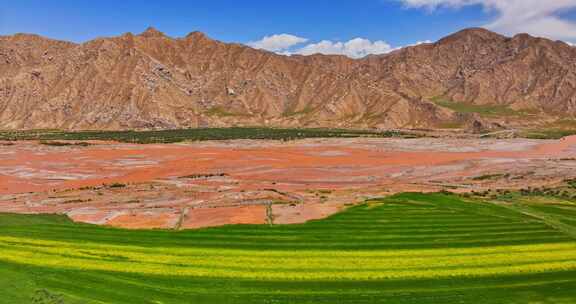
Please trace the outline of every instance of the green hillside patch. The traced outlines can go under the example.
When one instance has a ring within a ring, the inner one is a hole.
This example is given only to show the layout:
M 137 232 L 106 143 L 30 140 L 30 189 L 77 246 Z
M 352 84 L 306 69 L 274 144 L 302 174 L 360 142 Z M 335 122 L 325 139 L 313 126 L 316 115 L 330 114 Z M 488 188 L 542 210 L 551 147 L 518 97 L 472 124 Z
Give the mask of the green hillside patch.
M 569 136 L 576 135 L 576 130 L 551 129 L 530 129 L 532 130 L 527 130 L 522 133 L 522 137 L 530 139 L 560 139 Z
M 228 110 L 221 106 L 215 106 L 206 111 L 205 114 L 211 116 L 226 117 L 233 116 L 231 117 L 240 116 L 249 116 L 246 114 L 240 113 L 236 113 Z
M 310 114 L 315 110 L 310 105 L 306 105 L 304 109 L 298 111 L 294 110 L 288 110 L 284 111 L 283 116 L 284 117 L 290 117 L 304 115 Z
M 474 113 L 478 114 L 482 116 L 492 117 L 507 116 L 525 116 L 531 113 L 526 112 L 514 110 L 505 105 L 498 105 L 490 104 L 480 105 L 462 102 L 456 102 L 438 97 L 436 97 L 431 99 L 434 103 L 438 105 L 452 110 L 459 113 Z
M 558 139 L 569 136 L 576 135 L 576 120 L 568 119 L 562 119 L 539 127 L 526 130 L 522 133 L 523 137 L 534 139 Z
M 572 205 L 540 208 L 531 200 L 529 208 L 538 208 L 539 218 L 519 209 L 474 199 L 464 199 L 456 195 L 407 193 L 364 203 L 325 219 L 297 225 L 238 225 L 187 231 L 144 230 L 132 231 L 73 223 L 61 216 L 47 216 L 0 214 L 0 288 L 4 291 L 1 299 L 7 303 L 51 303 L 32 301 L 38 297 L 57 300 L 61 303 L 423 303 L 576 303 L 576 238 L 551 225 L 547 214 L 570 218 L 572 209 L 564 216 L 562 210 Z

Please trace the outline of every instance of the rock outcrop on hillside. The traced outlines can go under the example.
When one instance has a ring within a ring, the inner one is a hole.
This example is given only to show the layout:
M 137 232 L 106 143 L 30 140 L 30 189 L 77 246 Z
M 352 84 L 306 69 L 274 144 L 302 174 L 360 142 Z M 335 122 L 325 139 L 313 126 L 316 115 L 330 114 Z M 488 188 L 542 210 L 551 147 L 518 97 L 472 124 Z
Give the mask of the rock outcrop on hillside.
M 519 123 L 522 119 L 512 115 L 486 117 L 473 113 L 460 113 L 433 103 L 438 98 L 466 104 L 498 106 L 512 112 L 531 113 L 529 120 L 554 117 L 576 117 L 576 49 L 562 42 L 556 42 L 523 34 L 510 38 L 482 29 L 470 29 L 459 32 L 434 43 L 408 47 L 385 55 L 373 56 L 355 60 L 342 56 L 313 55 L 309 56 L 283 56 L 237 44 L 229 44 L 213 40 L 198 31 L 181 38 L 171 38 L 151 28 L 138 35 L 128 33 L 118 37 L 97 39 L 81 44 L 53 40 L 34 35 L 21 34 L 0 37 L 0 129 L 28 129 L 47 128 L 70 129 L 130 129 L 204 127 L 249 125 L 299 127 L 382 128 L 434 128 L 451 124 L 471 128 L 480 128 Z

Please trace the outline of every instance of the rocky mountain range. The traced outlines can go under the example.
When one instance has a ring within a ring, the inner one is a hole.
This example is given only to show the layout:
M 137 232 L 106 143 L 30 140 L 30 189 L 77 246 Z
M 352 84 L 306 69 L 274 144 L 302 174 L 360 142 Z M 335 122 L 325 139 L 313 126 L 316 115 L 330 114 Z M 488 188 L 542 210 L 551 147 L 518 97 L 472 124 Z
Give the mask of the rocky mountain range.
M 407 47 L 388 54 L 355 59 L 332 55 L 284 56 L 238 44 L 223 43 L 209 38 L 200 32 L 194 32 L 182 38 L 170 38 L 152 27 L 138 35 L 128 33 L 118 37 L 100 38 L 80 44 L 54 40 L 35 35 L 21 34 L 0 37 L 0 129 L 136 129 L 239 126 L 320 127 L 357 128 L 462 128 L 466 129 L 495 128 L 576 117 L 576 49 L 563 42 L 532 37 L 526 34 L 507 37 L 482 29 L 466 29 L 433 43 Z

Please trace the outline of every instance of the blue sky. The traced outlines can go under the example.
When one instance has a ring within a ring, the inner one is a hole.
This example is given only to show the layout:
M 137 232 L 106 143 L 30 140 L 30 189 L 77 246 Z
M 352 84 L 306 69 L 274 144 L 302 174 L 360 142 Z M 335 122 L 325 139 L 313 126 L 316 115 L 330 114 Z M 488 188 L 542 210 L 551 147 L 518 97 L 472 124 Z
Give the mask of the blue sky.
M 392 49 L 422 41 L 433 41 L 455 31 L 468 27 L 483 26 L 507 34 L 525 31 L 538 35 L 570 41 L 576 41 L 575 12 L 576 0 L 339 0 L 296 0 L 284 1 L 262 0 L 210 0 L 137 1 L 133 0 L 115 1 L 108 0 L 82 1 L 63 0 L 57 1 L 20 0 L 16 1 L 4 1 L 0 8 L 0 34 L 5 35 L 20 32 L 35 33 L 54 38 L 79 42 L 103 36 L 112 36 L 127 32 L 139 33 L 151 25 L 173 37 L 183 36 L 192 31 L 201 31 L 216 39 L 229 42 L 254 43 L 266 36 L 285 34 L 300 38 L 303 42 L 278 51 L 295 52 L 309 45 L 324 41 L 330 42 L 325 49 L 345 49 L 345 43 L 355 38 L 362 38 L 364 45 L 378 41 L 385 43 Z M 379 49 L 384 50 L 383 43 Z M 264 49 L 268 46 L 260 44 Z

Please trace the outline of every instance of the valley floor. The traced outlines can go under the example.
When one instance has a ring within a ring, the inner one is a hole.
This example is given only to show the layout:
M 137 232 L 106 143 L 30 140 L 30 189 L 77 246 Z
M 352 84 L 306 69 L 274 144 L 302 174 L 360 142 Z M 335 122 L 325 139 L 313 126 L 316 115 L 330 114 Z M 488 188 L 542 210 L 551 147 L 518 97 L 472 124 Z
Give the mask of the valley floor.
M 570 304 L 576 302 L 576 136 L 560 140 L 415 138 L 343 137 L 317 138 L 275 141 L 257 139 L 141 144 L 91 140 L 85 141 L 0 141 L 0 303 L 139 303 L 379 303 Z
M 443 190 L 458 192 L 484 191 L 488 189 L 512 189 L 553 187 L 576 176 L 576 136 L 560 140 L 495 139 L 398 138 L 319 138 L 284 141 L 256 140 L 229 140 L 146 145 L 101 141 L 78 142 L 74 141 L 7 141 L 0 145 L 0 212 L 64 214 L 79 222 L 127 228 L 147 228 L 184 229 L 236 224 L 275 224 L 298 223 L 324 218 L 341 210 L 349 204 L 405 191 L 431 192 Z

